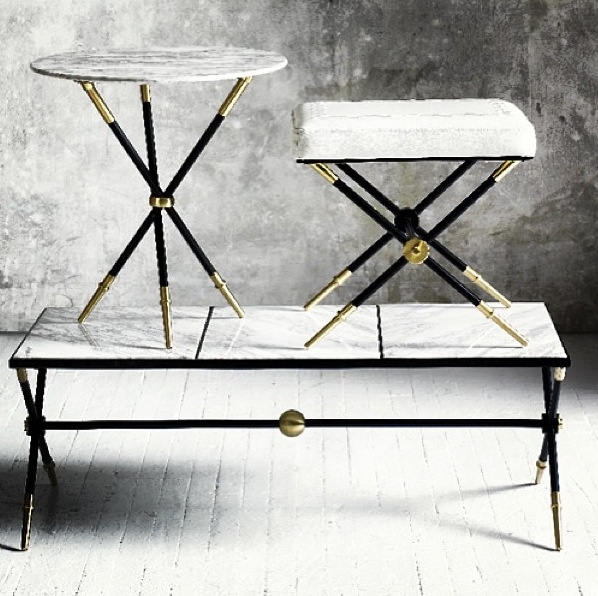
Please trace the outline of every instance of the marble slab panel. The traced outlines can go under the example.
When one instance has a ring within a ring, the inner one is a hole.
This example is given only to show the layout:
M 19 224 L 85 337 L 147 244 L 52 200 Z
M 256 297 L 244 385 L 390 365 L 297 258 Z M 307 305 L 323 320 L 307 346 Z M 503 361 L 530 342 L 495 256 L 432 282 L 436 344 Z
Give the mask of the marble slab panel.
M 271 359 L 275 360 L 346 359 L 379 359 L 376 306 L 363 306 L 325 338 L 308 350 L 304 346 L 305 342 L 330 320 L 342 306 L 321 306 L 306 312 L 301 306 L 245 307 L 246 318 L 239 319 L 227 308 L 216 308 L 198 359 Z
M 80 81 L 127 81 L 141 83 L 161 82 L 165 83 L 225 80 L 267 74 L 283 68 L 287 65 L 287 58 L 272 52 L 247 48 L 225 47 L 182 47 L 180 48 L 156 48 L 86 51 L 69 52 L 40 58 L 31 63 L 31 69 L 38 74 Z
M 528 345 L 524 348 L 504 331 L 469 304 L 440 305 L 430 304 L 402 304 L 381 306 L 381 318 L 383 333 L 383 351 L 385 358 L 418 359 L 502 359 L 567 358 L 566 353 L 544 303 L 514 303 L 510 308 L 503 308 L 495 304 L 490 304 L 498 315 L 512 326 L 528 340 Z
M 83 326 L 77 323 L 78 308 L 49 308 L 43 312 L 11 359 L 11 366 L 42 366 L 39 362 L 50 362 L 49 366 L 116 368 L 157 367 L 265 367 L 295 366 L 299 368 L 325 366 L 417 366 L 418 361 L 430 366 L 439 366 L 448 360 L 453 364 L 494 366 L 508 360 L 510 366 L 529 360 L 535 367 L 540 361 L 553 360 L 566 361 L 568 357 L 543 303 L 516 303 L 509 309 L 496 310 L 530 341 L 528 347 L 522 347 L 503 331 L 470 305 L 401 304 L 380 306 L 383 361 L 381 357 L 376 306 L 363 306 L 308 351 L 303 344 L 333 317 L 340 307 L 320 305 L 308 313 L 298 306 L 245 307 L 246 317 L 239 320 L 229 307 L 179 307 L 173 309 L 174 349 L 165 350 L 161 315 L 158 308 L 136 308 L 98 309 Z

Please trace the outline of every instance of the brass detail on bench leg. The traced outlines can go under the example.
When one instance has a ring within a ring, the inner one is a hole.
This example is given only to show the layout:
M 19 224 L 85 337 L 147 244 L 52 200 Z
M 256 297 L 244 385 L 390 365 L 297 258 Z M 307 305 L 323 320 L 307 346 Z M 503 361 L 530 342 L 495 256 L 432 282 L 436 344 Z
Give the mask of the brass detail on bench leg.
M 251 75 L 250 77 L 239 78 L 237 82 L 234 86 L 225 100 L 222 104 L 218 111 L 221 116 L 226 117 L 232 109 L 235 104 L 238 100 L 252 79 Z
M 492 297 L 508 308 L 511 306 L 511 302 L 502 294 L 491 285 L 478 273 L 468 266 L 463 272 L 465 276 Z
M 98 285 L 98 287 L 78 318 L 78 323 L 82 325 L 85 321 L 100 301 L 110 288 L 116 277 L 108 273 L 103 280 Z
M 43 468 L 47 475 L 49 479 L 52 486 L 58 486 L 57 478 L 55 470 L 55 464 L 53 460 L 51 460 L 44 464 L 43 463 Z
M 25 383 L 28 381 L 28 377 L 27 370 L 23 368 L 18 368 L 17 371 L 17 376 L 19 383 Z
M 555 545 L 556 550 L 560 551 L 562 547 L 561 535 L 562 537 L 561 528 L 561 521 L 560 510 L 561 512 L 560 493 L 558 492 L 552 492 L 551 494 L 553 522 L 554 527 Z
M 218 272 L 214 272 L 210 277 L 214 283 L 216 288 L 220 291 L 228 303 L 233 309 L 239 318 L 243 318 L 245 313 L 229 289 L 226 283 L 222 278 Z
M 495 182 L 498 182 L 505 176 L 515 167 L 520 163 L 520 161 L 508 160 L 501 164 L 492 174 L 492 179 L 493 177 Z
M 316 305 L 338 287 L 342 285 L 353 273 L 349 269 L 345 269 L 335 276 L 333 278 L 331 282 L 322 289 L 304 305 L 304 310 L 309 310 Z
M 536 464 L 536 468 L 535 485 L 540 484 L 541 481 L 545 470 L 547 466 L 547 461 L 537 460 Z
M 305 419 L 302 413 L 293 409 L 291 409 L 284 412 L 279 419 L 279 427 L 282 434 L 288 437 L 297 437 L 305 430 Z
M 554 379 L 559 382 L 560 382 L 564 381 L 566 373 L 566 368 L 558 367 L 556 367 L 554 373 Z
M 89 82 L 80 82 L 83 88 L 98 111 L 103 119 L 108 124 L 115 122 L 115 119 L 93 83 Z
M 326 165 L 321 163 L 314 163 L 310 164 L 313 169 L 322 176 L 329 182 L 333 184 L 339 179 L 337 175 Z
M 30 541 L 31 524 L 32 514 L 34 508 L 33 504 L 34 498 L 32 494 L 26 494 L 25 497 L 23 511 L 23 522 L 21 538 L 21 550 L 24 551 L 28 550 Z
M 303 345 L 307 348 L 311 347 L 320 340 L 357 310 L 357 307 L 351 303 L 349 303 L 342 309 L 322 328 L 311 338 Z
M 141 84 L 140 87 L 141 99 L 143 103 L 150 103 L 151 101 L 151 97 L 150 86 L 147 84 Z
M 487 318 L 496 324 L 522 345 L 524 347 L 528 345 L 528 340 L 525 338 L 516 330 L 504 320 L 494 313 L 494 310 L 483 301 L 481 301 L 476 308 L 482 312 Z
M 169 208 L 174 206 L 175 202 L 174 197 L 161 197 L 151 196 L 149 199 L 149 204 L 151 207 L 162 208 Z
M 420 238 L 414 237 L 407 241 L 403 247 L 403 256 L 412 264 L 420 265 L 429 257 L 429 244 Z
M 169 288 L 168 286 L 160 286 L 160 300 L 166 348 L 171 350 L 172 346 L 172 331 L 171 302 Z

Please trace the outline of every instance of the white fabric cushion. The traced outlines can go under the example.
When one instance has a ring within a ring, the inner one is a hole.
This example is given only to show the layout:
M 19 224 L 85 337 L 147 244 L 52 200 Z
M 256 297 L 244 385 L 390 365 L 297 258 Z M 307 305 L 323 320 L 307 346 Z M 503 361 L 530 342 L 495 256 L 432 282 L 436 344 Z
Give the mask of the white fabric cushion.
M 512 104 L 501 99 L 431 99 L 427 100 L 383 100 L 352 102 L 313 102 L 300 104 L 293 112 L 293 153 L 297 160 L 339 161 L 344 160 L 412 159 L 533 157 L 536 149 L 535 129 L 522 111 Z

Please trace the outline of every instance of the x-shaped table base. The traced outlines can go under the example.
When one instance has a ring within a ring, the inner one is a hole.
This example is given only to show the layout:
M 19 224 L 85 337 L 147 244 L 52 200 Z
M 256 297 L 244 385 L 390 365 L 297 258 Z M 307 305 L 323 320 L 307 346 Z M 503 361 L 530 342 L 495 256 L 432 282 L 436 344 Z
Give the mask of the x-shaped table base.
M 359 268 L 394 238 L 403 245 L 402 256 L 334 316 L 328 323 L 306 342 L 305 347 L 309 348 L 334 329 L 384 285 L 408 263 L 419 265 L 424 264 L 491 320 L 523 346 L 527 345 L 527 340 L 508 323 L 496 314 L 494 310 L 474 292 L 464 285 L 430 255 L 430 248 L 435 249 L 441 256 L 458 269 L 469 279 L 505 306 L 509 308 L 510 302 L 478 274 L 436 238 L 453 223 L 484 194 L 508 173 L 520 161 L 506 160 L 487 177 L 481 184 L 428 232 L 419 226 L 419 215 L 476 163 L 477 159 L 468 159 L 446 178 L 413 209 L 401 209 L 374 186 L 346 163 L 334 164 L 390 212 L 394 217 L 394 221 L 389 220 L 347 184 L 325 163 L 310 163 L 312 167 L 329 182 L 384 229 L 385 233 L 346 268 L 334 277 L 331 282 L 306 303 L 305 309 L 311 308 L 344 282 Z
M 148 231 L 153 225 L 154 230 L 160 290 L 160 299 L 166 348 L 171 348 L 173 343 L 166 249 L 163 229 L 162 210 L 166 212 L 214 284 L 240 318 L 244 316 L 243 310 L 216 269 L 191 233 L 174 207 L 174 193 L 222 123 L 253 77 L 239 78 L 216 114 L 167 187 L 163 191 L 159 182 L 151 102 L 150 86 L 146 84 L 140 85 L 148 164 L 146 165 L 121 128 L 92 82 L 80 82 L 83 88 L 96 108 L 148 185 L 151 194 L 149 201 L 151 210 L 104 279 L 100 282 L 97 289 L 78 318 L 79 323 L 83 323 L 109 289 L 119 273 Z

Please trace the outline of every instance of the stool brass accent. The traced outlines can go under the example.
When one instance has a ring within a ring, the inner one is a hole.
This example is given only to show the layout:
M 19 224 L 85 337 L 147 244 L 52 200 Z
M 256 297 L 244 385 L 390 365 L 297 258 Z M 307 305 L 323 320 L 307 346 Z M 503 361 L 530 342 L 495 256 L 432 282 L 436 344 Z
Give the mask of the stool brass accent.
M 561 509 L 560 492 L 551 492 L 551 505 L 553 517 L 554 532 L 555 542 L 555 547 L 558 552 L 562 549 L 562 540 L 561 517 Z
M 404 246 L 402 251 L 405 258 L 412 264 L 420 265 L 429 257 L 429 247 L 427 243 L 420 238 L 414 237 L 407 241 Z
M 322 176 L 329 182 L 333 184 L 339 179 L 337 175 L 332 171 L 330 167 L 322 163 L 314 163 L 310 164 L 313 169 Z
M 151 196 L 149 199 L 149 206 L 157 208 L 168 208 L 173 207 L 175 203 L 175 199 L 172 197 L 161 197 Z
M 309 348 L 319 341 L 357 310 L 356 306 L 350 303 L 341 309 L 324 327 L 323 327 L 311 338 L 304 344 L 305 348 Z
M 468 266 L 467 266 L 463 273 L 468 279 L 480 287 L 484 291 L 502 304 L 507 308 L 511 307 L 511 302 L 501 293 L 490 284 L 478 273 Z
M 566 368 L 558 367 L 559 368 L 555 368 L 554 375 L 555 382 L 556 381 L 560 382 L 564 381 L 566 374 Z
M 345 269 L 337 275 L 333 277 L 332 281 L 320 291 L 304 305 L 304 310 L 309 310 L 316 305 L 338 287 L 342 285 L 353 273 L 348 269 Z
M 151 102 L 151 95 L 150 88 L 149 84 L 141 84 L 140 86 L 141 100 L 143 103 L 147 103 Z
M 282 434 L 288 437 L 296 437 L 303 433 L 305 426 L 305 419 L 302 413 L 294 409 L 290 409 L 281 414 L 279 421 L 279 427 Z
M 535 485 L 540 484 L 541 481 L 545 470 L 547 467 L 547 462 L 542 460 L 538 459 L 536 463 L 536 468 Z
M 239 318 L 243 318 L 245 313 L 229 289 L 226 283 L 222 278 L 218 272 L 214 272 L 210 277 L 214 283 L 215 287 L 220 291 L 228 303 L 233 309 Z
M 163 328 L 164 329 L 165 343 L 167 349 L 171 349 L 173 344 L 172 335 L 172 327 L 171 304 L 170 294 L 168 286 L 162 286 L 160 289 L 160 302 L 162 314 Z
M 31 529 L 31 523 L 34 506 L 34 498 L 33 494 L 27 493 L 25 496 L 23 510 L 23 521 L 21 537 L 21 550 L 25 551 L 29 549 Z
M 108 291 L 115 280 L 115 275 L 107 274 L 103 280 L 98 285 L 98 287 L 77 319 L 79 324 L 83 324 L 88 317 L 95 308 L 99 302 Z
M 487 318 L 496 324 L 522 345 L 524 347 L 528 345 L 528 340 L 524 337 L 510 325 L 496 314 L 495 314 L 493 309 L 483 301 L 480 301 L 476 308 L 482 312 Z
M 507 160 L 492 173 L 492 178 L 493 176 L 495 182 L 500 181 L 504 177 L 515 167 L 521 162 L 519 161 L 511 160 Z

